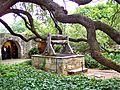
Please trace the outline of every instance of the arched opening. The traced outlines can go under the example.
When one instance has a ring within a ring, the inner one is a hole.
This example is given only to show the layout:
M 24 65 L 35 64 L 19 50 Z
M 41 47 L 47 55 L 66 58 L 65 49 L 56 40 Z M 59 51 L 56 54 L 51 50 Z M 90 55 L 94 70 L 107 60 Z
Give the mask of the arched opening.
M 9 40 L 5 42 L 2 47 L 2 60 L 9 59 L 15 59 L 19 58 L 19 53 L 18 52 L 19 48 L 17 44 L 19 44 L 17 42 L 10 40 Z

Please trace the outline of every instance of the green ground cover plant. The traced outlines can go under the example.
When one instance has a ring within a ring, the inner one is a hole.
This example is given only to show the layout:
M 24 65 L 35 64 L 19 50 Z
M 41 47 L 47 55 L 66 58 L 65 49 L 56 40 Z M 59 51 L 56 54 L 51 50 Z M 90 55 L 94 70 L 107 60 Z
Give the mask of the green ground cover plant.
M 63 76 L 42 71 L 43 70 L 38 70 L 33 67 L 29 65 L 24 64 L 12 65 L 4 65 L 0 64 L 0 90 L 120 90 L 120 79 L 114 79 L 116 78 L 104 80 L 92 78 L 89 78 L 82 75 L 67 76 Z

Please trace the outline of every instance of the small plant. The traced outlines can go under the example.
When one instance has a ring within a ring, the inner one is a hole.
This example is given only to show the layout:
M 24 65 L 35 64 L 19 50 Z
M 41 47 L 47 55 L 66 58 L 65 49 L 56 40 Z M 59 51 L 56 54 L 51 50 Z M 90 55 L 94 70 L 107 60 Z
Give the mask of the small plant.
M 116 55 L 113 53 L 107 54 L 109 53 L 104 53 L 103 55 L 108 58 L 109 58 L 118 63 L 120 63 L 120 54 L 116 54 Z
M 30 61 L 26 61 L 20 64 L 31 65 L 32 65 L 32 60 L 28 60 Z
M 85 66 L 88 68 L 98 68 L 99 67 L 99 63 L 92 58 L 89 54 L 86 54 L 85 57 Z
M 55 52 L 60 53 L 63 48 L 63 46 L 61 45 L 56 45 L 54 46 Z
M 45 66 L 46 62 L 44 58 L 43 61 L 39 64 L 40 68 L 40 69 L 45 70 Z
M 98 68 L 104 70 L 105 69 L 109 69 L 109 68 L 103 65 L 102 65 L 95 60 L 88 54 L 86 54 L 85 57 L 85 66 L 88 68 Z M 120 54 L 118 54 L 114 55 L 113 53 L 109 54 L 107 53 L 102 54 L 107 58 L 111 59 L 115 62 L 120 64 Z
M 31 59 L 31 56 L 35 54 L 39 54 L 39 52 L 38 48 L 31 48 L 28 53 L 28 54 Z
M 103 65 L 102 65 L 95 60 L 88 54 L 86 54 L 85 57 L 85 66 L 88 68 L 97 68 L 105 70 L 103 69 L 109 69 L 109 68 Z

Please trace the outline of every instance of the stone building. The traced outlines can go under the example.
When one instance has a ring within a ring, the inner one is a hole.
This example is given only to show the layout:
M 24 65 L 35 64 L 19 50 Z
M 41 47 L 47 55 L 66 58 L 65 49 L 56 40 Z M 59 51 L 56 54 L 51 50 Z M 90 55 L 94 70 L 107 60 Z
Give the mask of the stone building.
M 28 56 L 28 52 L 32 47 L 36 47 L 37 44 L 33 41 L 32 40 L 28 42 L 23 41 L 23 40 L 18 37 L 12 35 L 8 33 L 0 33 L 0 58 L 1 56 L 2 60 L 7 59 L 12 59 L 23 58 L 27 58 Z

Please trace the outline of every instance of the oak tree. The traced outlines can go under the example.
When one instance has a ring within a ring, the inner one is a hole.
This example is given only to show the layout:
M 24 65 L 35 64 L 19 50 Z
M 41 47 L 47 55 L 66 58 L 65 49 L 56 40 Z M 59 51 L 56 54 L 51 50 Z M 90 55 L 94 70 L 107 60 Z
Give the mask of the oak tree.
M 34 35 L 34 36 L 29 38 L 25 38 L 25 37 L 19 34 L 14 32 L 7 23 L 0 18 L 0 22 L 4 25 L 11 34 L 19 37 L 25 41 L 30 41 L 28 40 L 34 39 L 36 40 L 38 38 L 46 40 L 36 31 L 34 26 L 33 19 L 30 13 L 26 11 L 25 10 L 12 8 L 14 5 L 20 2 L 28 3 L 32 3 L 37 5 L 43 9 L 44 10 L 46 10 L 50 12 L 53 19 L 56 21 L 64 23 L 75 24 L 79 24 L 85 27 L 86 29 L 87 35 L 87 39 L 83 39 L 79 38 L 78 39 L 70 38 L 70 40 L 75 42 L 84 41 L 88 43 L 90 47 L 90 51 L 91 55 L 95 60 L 104 65 L 119 72 L 120 72 L 120 65 L 114 62 L 110 59 L 105 58 L 102 54 L 100 50 L 99 44 L 96 38 L 96 31 L 99 30 L 103 31 L 105 33 L 113 40 L 118 44 L 120 44 L 120 32 L 118 32 L 112 27 L 102 22 L 98 21 L 94 21 L 91 19 L 83 15 L 79 14 L 72 14 L 68 15 L 67 10 L 66 10 L 62 7 L 56 3 L 52 0 L 0 0 L 0 17 L 1 17 L 9 13 L 13 13 L 21 17 L 24 21 L 26 26 Z M 68 0 L 71 1 L 78 3 L 78 5 L 87 4 L 93 0 Z M 56 26 L 58 29 L 60 34 L 62 34 L 62 30 L 58 27 L 56 22 Z M 116 3 L 120 4 L 120 0 L 113 0 L 117 2 Z M 25 17 L 26 15 L 27 19 Z

